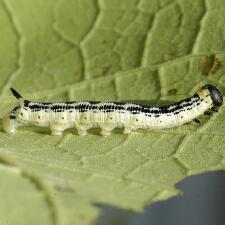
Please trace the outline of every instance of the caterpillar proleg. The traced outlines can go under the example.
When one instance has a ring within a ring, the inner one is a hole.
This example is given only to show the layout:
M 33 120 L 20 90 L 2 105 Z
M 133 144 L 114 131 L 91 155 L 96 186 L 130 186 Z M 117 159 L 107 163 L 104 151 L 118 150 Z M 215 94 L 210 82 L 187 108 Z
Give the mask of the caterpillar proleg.
M 75 127 L 78 131 L 78 134 L 82 136 L 87 134 L 88 129 L 95 127 L 100 127 L 102 135 L 110 135 L 112 130 L 115 128 L 124 128 L 123 132 L 127 134 L 138 129 L 149 129 L 153 130 L 158 129 L 170 128 L 182 125 L 193 120 L 199 121 L 196 118 L 203 114 L 208 114 L 210 109 L 214 111 L 219 109 L 223 102 L 223 97 L 220 91 L 213 85 L 207 84 L 200 89 L 197 93 L 192 96 L 174 104 L 159 106 L 160 107 L 142 105 L 130 103 L 114 102 L 101 102 L 85 101 L 63 102 L 48 103 L 46 102 L 35 102 L 28 100 L 24 100 L 22 96 L 15 90 L 11 88 L 12 94 L 19 100 L 20 104 L 10 111 L 3 119 L 3 129 L 9 133 L 14 133 L 18 126 L 32 125 L 49 127 L 52 135 L 62 135 L 64 130 Z

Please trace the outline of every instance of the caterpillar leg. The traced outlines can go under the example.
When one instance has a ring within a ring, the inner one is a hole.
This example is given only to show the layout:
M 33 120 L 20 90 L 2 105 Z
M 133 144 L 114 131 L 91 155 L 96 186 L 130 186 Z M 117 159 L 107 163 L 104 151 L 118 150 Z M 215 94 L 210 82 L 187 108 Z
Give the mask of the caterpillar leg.
M 57 136 L 61 136 L 63 133 L 63 131 L 61 130 L 56 130 L 52 129 L 51 131 L 51 135 Z
M 218 108 L 217 107 L 213 107 L 212 106 L 211 111 L 208 111 L 204 112 L 204 115 L 211 116 L 213 116 L 213 114 L 218 112 Z
M 87 134 L 87 129 L 77 129 L 79 137 L 80 136 L 86 136 Z
M 193 119 L 193 122 L 198 123 L 196 124 L 201 124 L 201 122 L 197 119 Z
M 100 133 L 102 136 L 109 136 L 110 135 L 112 131 L 116 126 L 117 125 L 109 123 L 103 124 L 99 124 L 101 123 L 98 124 L 101 130 Z
M 218 107 L 215 106 L 210 109 L 214 112 L 218 112 Z
M 212 116 L 213 114 L 210 112 L 206 111 L 205 113 L 204 111 L 204 115 L 208 116 Z
M 62 135 L 64 130 L 66 129 L 63 125 L 59 124 L 50 124 L 51 135 L 58 136 Z
M 130 127 L 125 127 L 123 131 L 124 134 L 130 134 L 131 133 L 133 129 Z
M 9 115 L 8 114 L 4 116 L 2 120 L 3 130 L 8 133 L 15 133 L 16 129 L 18 125 L 18 123 L 14 120 L 16 119 L 10 119 Z
M 103 136 L 108 136 L 112 133 L 110 132 L 114 129 L 101 129 L 100 135 L 101 134 Z

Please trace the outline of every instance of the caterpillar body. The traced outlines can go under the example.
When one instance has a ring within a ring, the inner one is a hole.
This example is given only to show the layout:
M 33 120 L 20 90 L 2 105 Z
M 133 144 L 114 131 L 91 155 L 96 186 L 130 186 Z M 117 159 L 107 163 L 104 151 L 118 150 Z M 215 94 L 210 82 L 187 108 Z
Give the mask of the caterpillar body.
M 20 102 L 20 104 L 7 114 L 3 119 L 3 129 L 9 133 L 14 133 L 18 126 L 32 125 L 49 127 L 52 135 L 62 135 L 64 130 L 75 127 L 78 131 L 78 134 L 83 136 L 87 134 L 88 129 L 95 127 L 100 127 L 102 135 L 110 135 L 112 130 L 115 128 L 124 128 L 123 132 L 127 134 L 138 129 L 152 129 L 150 130 L 169 128 L 179 126 L 195 119 L 199 116 L 205 113 L 209 113 L 209 110 L 216 110 L 223 104 L 223 97 L 220 91 L 214 86 L 209 84 L 204 86 L 195 94 L 193 96 L 173 104 L 156 107 L 142 105 L 129 103 L 113 102 L 76 101 L 72 102 L 57 102 L 53 103 L 41 102 L 35 102 L 23 99 L 21 95 L 15 90 L 11 88 L 12 93 Z

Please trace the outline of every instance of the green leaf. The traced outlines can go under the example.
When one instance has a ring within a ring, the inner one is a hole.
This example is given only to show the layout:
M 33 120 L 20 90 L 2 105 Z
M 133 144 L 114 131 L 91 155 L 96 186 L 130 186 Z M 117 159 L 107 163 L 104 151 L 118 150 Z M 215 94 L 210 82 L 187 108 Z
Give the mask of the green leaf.
M 225 54 L 224 22 L 225 4 L 223 0 L 198 0 L 194 1 L 154 0 L 107 0 L 57 0 L 36 1 L 24 0 L 17 1 L 9 0 L 1 0 L 0 5 L 0 24 L 2 32 L 0 46 L 0 100 L 1 104 L 0 117 L 16 105 L 16 100 L 10 94 L 9 87 L 15 87 L 26 99 L 44 101 L 84 100 L 127 101 L 156 104 L 176 101 L 191 95 L 203 85 L 209 83 L 216 85 L 225 94 L 224 76 Z M 99 130 L 91 130 L 87 137 L 80 137 L 74 129 L 69 130 L 61 137 L 50 136 L 49 129 L 29 127 L 19 129 L 14 136 L 0 131 L 0 222 L 10 224 L 52 224 L 56 225 L 79 224 L 90 224 L 96 220 L 100 212 L 94 203 L 104 203 L 123 208 L 140 211 L 148 204 L 171 197 L 180 192 L 174 188 L 175 184 L 188 176 L 209 171 L 225 169 L 225 127 L 224 118 L 225 108 L 211 118 L 201 117 L 201 125 L 189 124 L 177 128 L 159 131 L 138 131 L 126 136 L 117 129 L 109 138 L 98 135 Z

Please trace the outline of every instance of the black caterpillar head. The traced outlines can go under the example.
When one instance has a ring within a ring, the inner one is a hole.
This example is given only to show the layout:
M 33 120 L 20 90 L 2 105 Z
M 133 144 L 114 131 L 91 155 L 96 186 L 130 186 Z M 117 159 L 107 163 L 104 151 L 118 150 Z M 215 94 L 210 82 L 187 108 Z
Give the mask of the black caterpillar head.
M 202 88 L 207 89 L 208 89 L 209 92 L 212 100 L 213 102 L 213 106 L 218 107 L 220 107 L 223 103 L 223 96 L 221 92 L 214 86 L 209 84 L 206 85 Z

